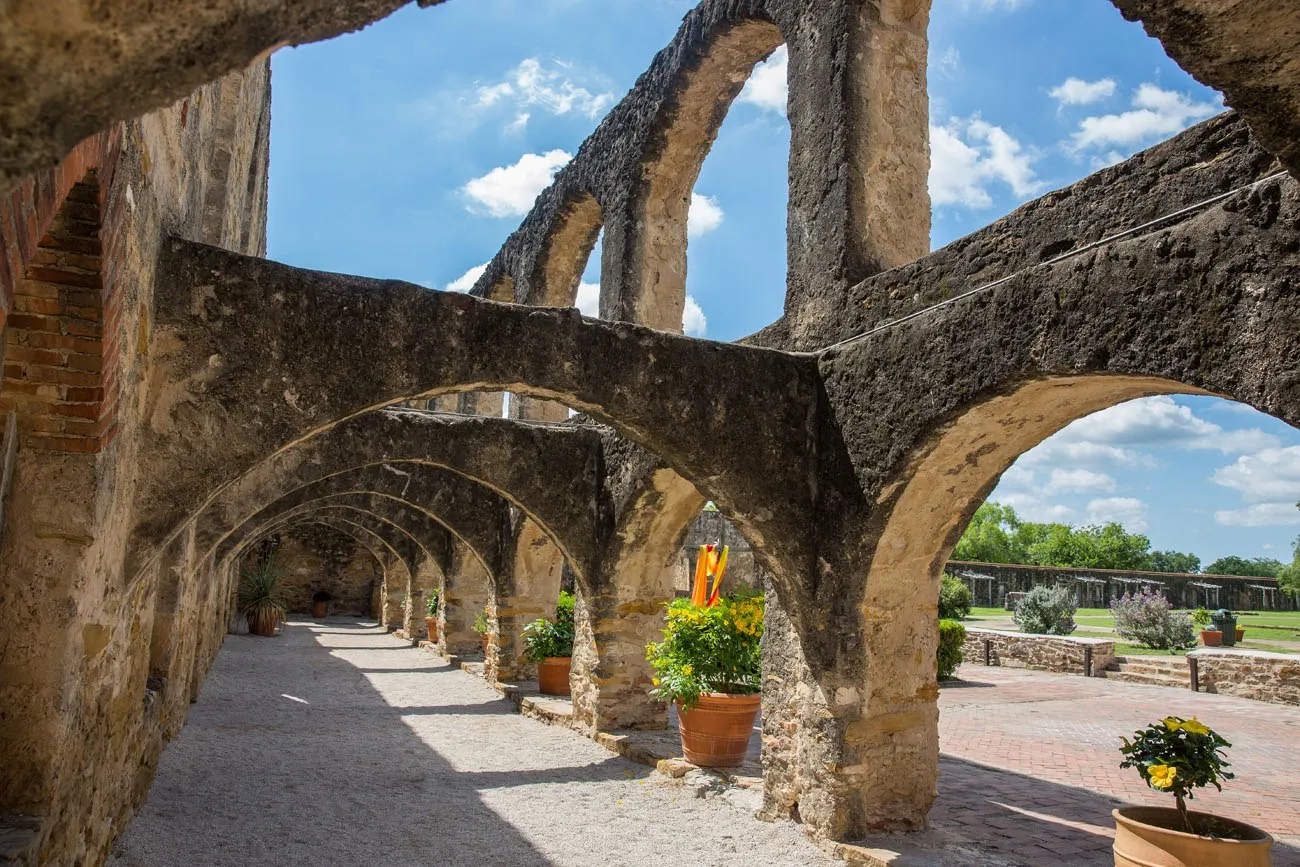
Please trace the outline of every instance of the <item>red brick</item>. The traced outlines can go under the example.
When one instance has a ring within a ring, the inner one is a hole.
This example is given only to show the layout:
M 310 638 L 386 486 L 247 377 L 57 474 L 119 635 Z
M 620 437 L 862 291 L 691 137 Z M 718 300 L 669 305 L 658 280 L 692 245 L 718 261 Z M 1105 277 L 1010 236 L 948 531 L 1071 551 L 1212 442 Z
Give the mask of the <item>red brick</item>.
M 57 334 L 62 333 L 62 328 L 58 319 L 45 316 L 12 314 L 9 319 L 9 326 L 16 329 Z
M 101 357 L 97 355 L 75 353 L 68 356 L 66 363 L 68 368 L 75 370 L 96 372 L 97 373 L 101 371 L 103 366 L 103 361 Z
M 98 403 L 103 399 L 104 388 L 68 387 L 66 394 L 66 400 L 75 403 Z
M 96 404 L 74 403 L 59 403 L 51 406 L 50 411 L 51 415 L 68 418 L 97 421 L 101 415 L 101 408 Z
M 51 315 L 56 315 L 61 312 L 63 305 L 57 298 L 43 298 L 20 294 L 14 297 L 13 310 L 20 313 L 31 313 Z
M 12 345 L 6 348 L 5 355 L 7 361 L 31 363 L 45 365 L 61 365 L 65 363 L 65 358 L 64 354 L 55 350 L 34 348 L 30 346 L 18 345 Z
M 63 285 L 74 286 L 98 290 L 100 286 L 100 277 L 98 272 L 84 273 L 64 269 L 29 265 L 27 274 L 30 278 Z

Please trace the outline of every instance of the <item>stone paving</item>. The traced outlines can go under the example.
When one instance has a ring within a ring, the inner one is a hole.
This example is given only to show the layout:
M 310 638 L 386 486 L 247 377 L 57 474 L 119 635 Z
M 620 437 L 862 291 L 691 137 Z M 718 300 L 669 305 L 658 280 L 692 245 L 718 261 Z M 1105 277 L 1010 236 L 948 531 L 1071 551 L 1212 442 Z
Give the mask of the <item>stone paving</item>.
M 1300 782 L 1295 773 L 1300 726 L 1300 708 L 1168 688 L 1022 670 L 964 665 L 957 673 L 963 682 L 943 686 L 940 697 L 941 774 L 939 799 L 929 818 L 934 827 L 980 841 L 983 847 L 1004 854 L 1025 865 L 1110 865 L 1113 824 L 1108 812 L 1122 802 L 1169 806 L 1172 800 L 1148 789 L 1133 770 L 1119 769 L 1118 739 L 1165 715 L 1195 716 L 1218 731 L 1234 745 L 1227 753 L 1236 776 L 1221 793 L 1212 790 L 1197 797 L 1193 807 L 1250 822 L 1278 837 L 1274 852 L 1274 867 L 1300 867 Z

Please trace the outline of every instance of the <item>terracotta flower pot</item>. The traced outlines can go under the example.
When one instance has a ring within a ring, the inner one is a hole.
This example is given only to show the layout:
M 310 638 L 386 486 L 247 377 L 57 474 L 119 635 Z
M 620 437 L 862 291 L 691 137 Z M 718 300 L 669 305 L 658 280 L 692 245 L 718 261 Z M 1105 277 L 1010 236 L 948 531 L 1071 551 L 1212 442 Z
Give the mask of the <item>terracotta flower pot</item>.
M 489 655 L 490 636 L 486 634 L 482 634 L 481 637 L 484 659 L 487 660 Z
M 703 693 L 695 708 L 687 710 L 678 705 L 679 727 L 684 757 L 687 761 L 702 767 L 737 767 L 743 762 L 761 700 L 759 694 L 737 694 Z
M 545 695 L 566 696 L 571 694 L 570 685 L 571 657 L 548 657 L 538 664 L 538 678 L 540 692 Z
M 439 640 L 438 627 L 438 618 L 434 617 L 425 617 L 427 635 L 429 641 L 435 643 Z
M 1171 829 L 1182 824 L 1176 809 L 1129 806 L 1111 811 L 1116 823 L 1116 835 L 1113 849 L 1115 867 L 1271 867 L 1272 836 L 1248 824 L 1204 813 L 1188 812 L 1194 825 L 1211 820 L 1240 834 L 1243 839 L 1227 839 L 1201 836 Z
M 1235 628 L 1235 643 L 1241 643 L 1244 639 L 1244 628 Z
M 311 613 L 313 618 L 323 618 L 327 616 L 327 609 L 328 603 L 324 601 L 314 601 L 312 604 Z
M 1200 636 L 1203 646 L 1212 647 L 1216 647 L 1221 646 L 1222 634 L 1219 630 L 1201 630 Z
M 251 634 L 266 637 L 274 636 L 278 620 L 278 617 L 274 611 L 264 610 L 259 611 L 248 617 L 249 629 Z

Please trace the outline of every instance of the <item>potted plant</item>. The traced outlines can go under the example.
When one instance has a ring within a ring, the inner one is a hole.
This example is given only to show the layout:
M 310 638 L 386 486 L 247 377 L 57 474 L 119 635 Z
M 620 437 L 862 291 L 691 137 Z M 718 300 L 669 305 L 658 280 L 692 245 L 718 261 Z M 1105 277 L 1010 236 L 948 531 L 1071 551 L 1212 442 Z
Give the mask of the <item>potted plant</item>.
M 575 600 L 572 594 L 562 591 L 559 596 L 555 619 L 540 618 L 524 627 L 525 660 L 538 664 L 539 692 L 548 695 L 570 695 L 571 658 L 574 640 L 574 612 Z
M 428 640 L 435 643 L 439 640 L 438 627 L 438 612 L 440 600 L 440 595 L 437 589 L 429 592 L 426 602 L 426 609 L 427 615 L 425 619 L 427 635 Z
M 736 767 L 743 762 L 761 700 L 761 669 L 760 646 L 763 627 L 763 597 L 748 592 L 722 598 L 718 591 L 726 560 L 726 549 L 719 555 L 714 545 L 701 548 L 692 598 L 670 601 L 662 641 L 647 646 L 647 657 L 656 671 L 651 695 L 677 705 L 683 753 L 687 760 L 702 767 Z M 712 593 L 705 595 L 709 574 L 714 578 Z
M 485 659 L 487 658 L 490 639 L 490 624 L 486 608 L 479 613 L 471 627 L 476 633 L 480 634 L 482 640 L 483 652 Z
M 1133 740 L 1123 739 L 1121 768 L 1136 768 L 1151 789 L 1175 795 L 1175 808 L 1127 806 L 1112 811 L 1117 826 L 1114 849 L 1116 867 L 1177 867 L 1190 864 L 1199 867 L 1269 867 L 1272 836 L 1246 823 L 1188 810 L 1185 802 L 1193 797 L 1194 789 L 1210 785 L 1221 791 L 1221 781 L 1234 778 L 1222 751 L 1230 745 L 1224 738 L 1194 718 L 1189 720 L 1170 716 L 1135 733 Z
M 312 598 L 312 617 L 319 619 L 328 616 L 328 603 L 333 600 L 331 594 L 325 591 L 317 591 Z
M 237 610 L 247 619 L 251 634 L 262 636 L 273 636 L 278 623 L 284 619 L 287 609 L 282 589 L 278 586 L 283 576 L 283 570 L 274 558 L 258 559 L 252 564 L 241 569 L 241 579 L 237 592 Z

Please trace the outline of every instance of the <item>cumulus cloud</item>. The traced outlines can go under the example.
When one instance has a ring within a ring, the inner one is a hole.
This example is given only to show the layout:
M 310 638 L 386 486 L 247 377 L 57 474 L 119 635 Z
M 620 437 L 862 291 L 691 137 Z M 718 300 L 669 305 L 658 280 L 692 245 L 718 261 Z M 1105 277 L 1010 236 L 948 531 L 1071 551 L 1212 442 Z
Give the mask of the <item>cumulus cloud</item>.
M 1148 526 L 1146 519 L 1146 504 L 1141 500 L 1130 497 L 1110 497 L 1090 500 L 1086 507 L 1087 523 L 1098 524 L 1117 522 L 1130 532 L 1144 532 Z
M 575 305 L 584 316 L 599 318 L 600 284 L 582 281 L 579 285 Z
M 462 275 L 446 285 L 445 290 L 455 292 L 467 292 L 472 288 L 487 269 L 489 263 L 483 263 L 468 270 Z
M 1064 505 L 1051 503 L 1042 497 L 1030 492 L 1019 491 L 1003 493 L 999 492 L 992 500 L 1012 507 L 1022 520 L 1038 523 L 1073 523 L 1077 517 L 1077 513 L 1072 509 Z
M 946 51 L 932 62 L 931 67 L 934 71 L 946 78 L 955 78 L 961 66 L 960 50 L 955 46 L 950 46 Z
M 761 109 L 784 115 L 787 109 L 788 89 L 788 48 L 783 45 L 776 49 L 768 59 L 757 64 L 738 97 L 738 101 L 754 105 Z
M 1134 93 L 1131 103 L 1132 109 L 1127 112 L 1085 117 L 1071 139 L 1074 150 L 1128 148 L 1165 138 L 1184 129 L 1192 123 L 1218 112 L 1221 106 L 1211 103 L 1194 101 L 1184 94 L 1161 88 L 1153 83 L 1142 83 Z
M 515 163 L 509 166 L 494 168 L 485 175 L 471 180 L 461 190 L 469 200 L 468 208 L 473 212 L 483 213 L 495 217 L 523 216 L 531 209 L 536 198 L 551 182 L 554 176 L 572 157 L 565 151 L 556 149 L 543 154 L 525 154 Z
M 1187 449 L 1216 450 L 1225 453 L 1247 453 L 1278 446 L 1277 438 L 1257 428 L 1226 430 L 1219 425 L 1196 416 L 1189 407 L 1177 403 L 1172 396 L 1162 395 L 1129 401 L 1078 420 L 1058 436 L 1068 441 L 1083 442 L 1113 446 L 1164 445 Z
M 700 237 L 716 229 L 722 224 L 725 214 L 718 201 L 715 197 L 701 195 L 696 193 L 692 193 L 688 214 L 688 238 L 695 238 Z
M 964 120 L 952 118 L 946 126 L 930 125 L 931 157 L 929 188 L 932 201 L 935 205 L 959 205 L 971 208 L 989 207 L 993 202 L 987 186 L 994 181 L 1008 185 L 1018 197 L 1027 197 L 1042 190 L 1044 184 L 1037 179 L 1033 166 L 1035 156 L 1001 127 L 985 122 L 977 116 Z
M 707 329 L 707 319 L 702 309 L 696 300 L 689 293 L 685 298 L 685 305 L 683 315 L 683 330 L 685 334 L 698 337 L 705 336 Z
M 1029 465 L 1069 465 L 1100 466 L 1115 465 L 1128 467 L 1153 466 L 1155 461 L 1149 456 L 1134 450 L 1108 445 L 1071 439 L 1071 431 L 1067 430 L 1047 439 L 1021 457 L 1019 461 Z
M 507 74 L 503 81 L 480 86 L 476 90 L 478 108 L 490 108 L 507 102 L 520 109 L 535 106 L 553 115 L 559 116 L 573 113 L 595 118 L 614 103 L 614 95 L 609 92 L 594 92 L 571 79 L 572 65 L 556 62 L 549 68 L 545 67 L 538 58 L 527 58 Z M 528 122 L 530 113 L 519 110 L 511 126 L 521 128 Z
M 1288 506 L 1300 516 L 1300 510 L 1295 509 L 1295 504 L 1300 501 L 1300 444 L 1283 448 L 1265 448 L 1253 454 L 1240 456 L 1235 462 L 1215 471 L 1211 478 L 1218 484 L 1238 491 L 1246 503 L 1280 502 Z
M 1106 474 L 1080 468 L 1081 469 L 1054 469 L 1051 473 L 1046 489 L 1050 493 L 1078 493 L 1093 492 L 1104 493 L 1113 492 L 1116 487 L 1115 479 Z
M 1069 77 L 1061 84 L 1049 91 L 1049 95 L 1063 105 L 1086 105 L 1112 96 L 1116 88 L 1116 80 L 1109 78 L 1104 78 L 1093 82 L 1089 82 L 1076 77 Z
M 1284 503 L 1261 503 L 1237 510 L 1219 510 L 1214 513 L 1215 522 L 1225 526 L 1254 527 L 1300 525 L 1300 512 L 1293 501 Z

